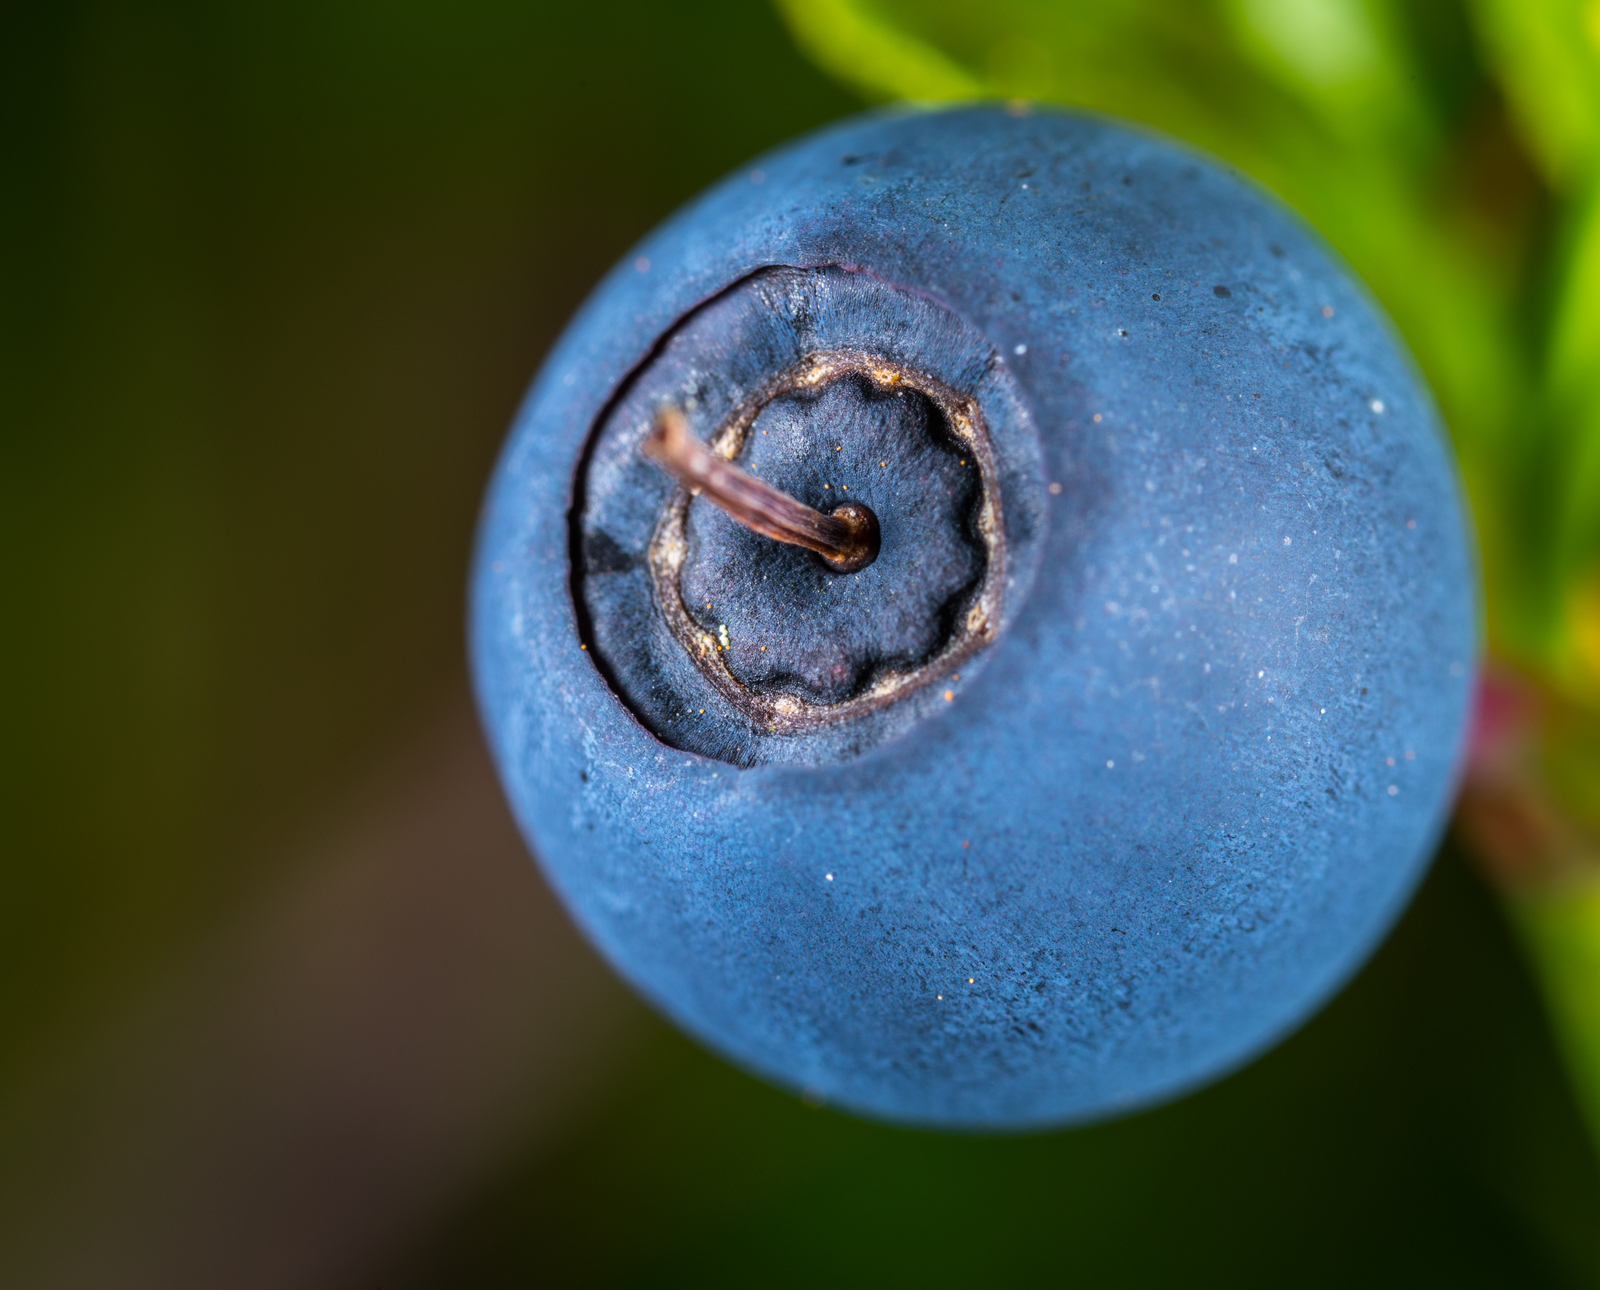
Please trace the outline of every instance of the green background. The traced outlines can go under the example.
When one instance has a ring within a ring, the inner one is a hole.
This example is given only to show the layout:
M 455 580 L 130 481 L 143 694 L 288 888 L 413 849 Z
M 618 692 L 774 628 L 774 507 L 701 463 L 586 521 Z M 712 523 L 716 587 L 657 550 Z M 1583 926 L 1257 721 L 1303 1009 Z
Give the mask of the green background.
M 171 1030 L 137 1021 L 200 972 L 193 947 L 235 935 L 238 914 L 317 866 L 315 839 L 431 705 L 461 691 L 464 574 L 477 502 L 504 428 L 543 352 L 587 289 L 655 220 L 731 167 L 861 103 L 803 59 L 774 13 L 759 4 L 13 4 L 0 17 L 5 199 L 0 206 L 0 524 L 4 532 L 4 731 L 0 743 L 0 1196 L 16 1213 L 0 1230 L 0 1275 L 67 1284 L 72 1249 L 112 1229 L 116 1193 L 96 1189 L 98 1125 L 147 1115 L 91 1037 L 120 1025 L 124 1055 L 170 1043 Z M 622 1043 L 545 1133 L 519 1139 L 408 1216 L 404 1232 L 297 1284 L 1016 1284 L 1025 1278 L 1088 1284 L 1593 1284 L 1600 1261 L 1600 1180 L 1529 978 L 1498 906 L 1466 864 L 1448 850 L 1396 935 L 1347 993 L 1282 1048 L 1199 1096 L 1116 1124 L 1015 1140 L 936 1137 L 858 1123 L 766 1090 L 622 1003 Z M 126 1284 L 203 1284 L 198 1272 L 158 1261 L 125 1263 Z M 132 1186 L 155 1193 L 178 1186 L 152 1147 Z M 258 1162 L 217 1149 L 218 1176 L 251 1176 Z M 240 1237 L 241 1269 L 260 1253 Z

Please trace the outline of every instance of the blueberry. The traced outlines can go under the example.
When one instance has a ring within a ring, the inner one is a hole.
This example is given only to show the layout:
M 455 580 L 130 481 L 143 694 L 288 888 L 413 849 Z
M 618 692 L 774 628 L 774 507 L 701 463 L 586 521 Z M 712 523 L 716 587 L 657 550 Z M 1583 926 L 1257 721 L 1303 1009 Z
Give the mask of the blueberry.
M 1082 115 L 975 108 L 857 118 L 764 158 L 667 221 L 603 282 L 554 349 L 524 406 L 491 485 L 479 537 L 471 606 L 471 652 L 480 707 L 507 791 L 550 880 L 595 944 L 638 989 L 689 1032 L 755 1073 L 866 1115 L 936 1127 L 1017 1128 L 1081 1121 L 1172 1096 L 1242 1063 L 1308 1016 L 1367 956 L 1417 884 L 1451 803 L 1477 646 L 1476 572 L 1454 470 L 1431 400 L 1373 303 L 1312 233 L 1268 196 L 1189 150 Z M 663 473 L 643 451 L 670 412 L 721 460 L 822 515 L 852 499 L 878 519 L 876 558 L 842 573 L 815 551 L 752 532 Z

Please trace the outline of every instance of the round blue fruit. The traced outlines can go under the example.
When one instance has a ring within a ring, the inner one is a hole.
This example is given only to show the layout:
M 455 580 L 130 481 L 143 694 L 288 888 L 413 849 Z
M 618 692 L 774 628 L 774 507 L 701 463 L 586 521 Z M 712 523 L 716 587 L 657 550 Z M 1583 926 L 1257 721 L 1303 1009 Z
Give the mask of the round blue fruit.
M 720 184 L 656 230 L 603 282 L 554 349 L 525 403 L 491 485 L 478 540 L 470 614 L 471 655 L 481 711 L 508 795 L 551 884 L 615 968 L 679 1025 L 746 1069 L 854 1112 L 925 1126 L 1009 1130 L 1087 1120 L 1172 1096 L 1237 1066 L 1296 1026 L 1357 968 L 1397 916 L 1424 869 L 1450 808 L 1478 648 L 1475 563 L 1451 456 L 1427 391 L 1368 295 L 1299 219 L 1261 191 L 1192 151 L 1082 114 L 974 108 L 868 115 L 800 141 Z M 724 459 L 820 511 L 854 500 L 878 517 L 879 557 L 853 574 L 745 528 L 647 461 L 640 448 L 667 406 Z

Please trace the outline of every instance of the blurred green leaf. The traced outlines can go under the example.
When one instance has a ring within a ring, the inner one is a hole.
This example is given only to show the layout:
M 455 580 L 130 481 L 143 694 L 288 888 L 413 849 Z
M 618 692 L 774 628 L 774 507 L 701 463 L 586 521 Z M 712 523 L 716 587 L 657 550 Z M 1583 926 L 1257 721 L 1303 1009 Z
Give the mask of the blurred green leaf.
M 1473 0 L 1473 12 L 1484 49 L 1529 145 L 1552 184 L 1563 189 L 1588 180 L 1600 142 L 1600 7 L 1591 0 Z
M 1600 5 L 1593 0 L 1473 0 L 1472 11 L 1487 61 L 1494 70 L 1521 137 L 1552 189 L 1566 199 L 1558 212 L 1556 249 L 1545 269 L 1548 307 L 1540 321 L 1542 373 L 1537 397 L 1503 455 L 1502 476 L 1521 524 L 1516 561 L 1520 584 L 1532 590 L 1544 612 L 1524 652 L 1538 658 L 1550 680 L 1578 699 L 1600 699 L 1600 650 L 1585 649 L 1587 605 L 1600 572 L 1600 208 L 1597 163 L 1600 158 Z
M 1542 494 L 1549 519 L 1545 574 L 1562 596 L 1562 628 L 1553 665 L 1557 678 L 1574 697 L 1600 699 L 1600 650 L 1590 640 L 1600 623 L 1600 606 L 1594 597 L 1600 580 L 1600 188 L 1591 188 L 1560 269 L 1549 342 L 1544 397 L 1546 414 L 1538 449 L 1542 470 L 1530 483 Z
M 1513 912 L 1542 984 L 1548 1010 L 1594 1137 L 1600 1141 L 1600 991 L 1593 988 L 1600 979 L 1600 888 L 1585 885 L 1526 896 L 1511 902 Z
M 829 71 L 872 96 L 883 93 L 885 87 L 892 87 L 892 96 L 914 100 L 946 100 L 979 96 L 983 87 L 938 50 L 881 21 L 848 0 L 817 0 L 813 3 L 784 5 L 786 15 L 800 43 Z

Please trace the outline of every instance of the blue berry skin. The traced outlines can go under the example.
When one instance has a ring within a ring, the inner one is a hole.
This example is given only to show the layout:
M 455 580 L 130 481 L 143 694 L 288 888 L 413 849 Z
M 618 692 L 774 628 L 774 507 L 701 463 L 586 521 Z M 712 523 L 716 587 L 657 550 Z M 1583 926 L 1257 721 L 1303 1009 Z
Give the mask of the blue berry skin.
M 1369 296 L 1300 220 L 1263 192 L 1194 152 L 1087 115 L 984 107 L 862 116 L 780 150 L 714 188 L 658 228 L 604 280 L 555 347 L 523 407 L 488 492 L 473 571 L 469 642 L 480 708 L 509 799 L 551 883 L 616 970 L 684 1029 L 749 1071 L 863 1115 L 941 1129 L 1014 1130 L 1080 1122 L 1170 1098 L 1240 1065 L 1300 1023 L 1359 967 L 1411 896 L 1448 816 L 1478 651 L 1477 569 L 1453 462 L 1428 393 Z M 742 278 L 767 266 L 849 267 L 940 303 L 986 339 L 1025 403 L 1038 466 L 1007 486 L 1042 519 L 1030 580 L 1004 630 L 903 731 L 854 755 L 740 766 L 662 743 L 621 702 L 579 641 L 570 516 L 586 441 L 620 389 L 678 319 Z

